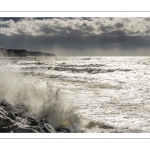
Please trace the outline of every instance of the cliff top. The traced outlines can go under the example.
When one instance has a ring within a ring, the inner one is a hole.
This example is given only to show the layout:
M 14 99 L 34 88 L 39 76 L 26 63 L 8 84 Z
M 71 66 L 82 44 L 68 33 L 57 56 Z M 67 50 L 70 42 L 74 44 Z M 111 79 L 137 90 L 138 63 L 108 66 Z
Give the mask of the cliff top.
M 0 48 L 0 55 L 3 56 L 7 56 L 11 57 L 12 55 L 12 57 L 19 56 L 55 56 L 55 54 L 49 53 L 45 53 L 37 51 L 30 51 L 23 49 L 12 49 Z

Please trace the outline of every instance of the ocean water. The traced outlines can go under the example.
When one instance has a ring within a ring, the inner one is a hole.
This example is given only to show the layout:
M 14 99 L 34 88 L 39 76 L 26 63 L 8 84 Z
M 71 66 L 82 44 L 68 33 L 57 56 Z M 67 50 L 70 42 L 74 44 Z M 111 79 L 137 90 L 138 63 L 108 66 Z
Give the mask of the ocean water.
M 18 57 L 7 58 L 1 57 L 0 60 L 0 87 L 1 85 L 0 94 L 1 99 L 6 99 L 10 102 L 15 103 L 21 102 L 27 105 L 33 114 L 39 116 L 41 115 L 41 111 L 43 107 L 48 115 L 50 123 L 55 126 L 63 125 L 69 128 L 74 132 L 94 132 L 98 133 L 103 132 L 146 132 L 150 132 L 150 57 L 32 57 L 16 58 Z

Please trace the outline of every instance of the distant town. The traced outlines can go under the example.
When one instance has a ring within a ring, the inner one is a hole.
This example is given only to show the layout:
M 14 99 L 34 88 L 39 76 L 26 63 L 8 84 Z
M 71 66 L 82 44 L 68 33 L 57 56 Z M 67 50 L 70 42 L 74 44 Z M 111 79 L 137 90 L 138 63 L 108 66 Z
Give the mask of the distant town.
M 55 56 L 55 54 L 49 53 L 45 53 L 32 51 L 28 51 L 24 49 L 12 49 L 0 48 L 0 56 L 7 57 L 18 57 L 33 56 Z

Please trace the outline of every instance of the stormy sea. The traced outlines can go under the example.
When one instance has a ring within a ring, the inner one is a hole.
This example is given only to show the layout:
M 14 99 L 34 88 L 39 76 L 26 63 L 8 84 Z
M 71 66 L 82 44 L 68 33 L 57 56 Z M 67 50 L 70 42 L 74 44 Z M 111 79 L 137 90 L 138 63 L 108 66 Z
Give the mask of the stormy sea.
M 139 132 L 146 133 L 150 132 L 150 57 L 57 57 L 46 57 L 43 56 L 39 57 L 0 57 L 0 121 L 1 119 L 0 128 L 0 132 L 47 132 L 45 131 L 58 132 L 85 133 L 134 133 Z M 43 126 L 43 122 L 45 122 L 45 126 Z

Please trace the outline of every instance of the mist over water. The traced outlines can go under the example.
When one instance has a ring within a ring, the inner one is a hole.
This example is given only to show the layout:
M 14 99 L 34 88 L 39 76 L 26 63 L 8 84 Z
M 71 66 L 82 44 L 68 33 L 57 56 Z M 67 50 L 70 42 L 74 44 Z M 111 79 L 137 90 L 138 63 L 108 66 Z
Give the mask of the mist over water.
M 18 105 L 22 105 L 26 107 L 28 111 L 27 111 L 25 115 L 29 116 L 33 116 L 38 118 L 41 119 L 47 119 L 51 125 L 57 128 L 60 127 L 64 127 L 68 128 L 73 132 L 77 132 L 79 131 L 79 127 L 80 120 L 78 116 L 76 115 L 74 106 L 70 103 L 68 101 L 67 105 L 64 100 L 61 96 L 61 92 L 60 89 L 54 86 L 48 81 L 43 83 L 44 82 L 39 82 L 35 79 L 31 77 L 27 77 L 22 74 L 22 72 L 19 72 L 19 69 L 13 67 L 13 61 L 9 60 L 10 59 L 5 59 L 3 60 L 5 61 L 1 60 L 0 73 L 0 101 L 1 103 L 4 99 L 5 100 L 14 106 Z
M 71 129 L 72 132 L 150 132 L 149 120 L 150 116 L 149 109 L 150 105 L 149 104 L 150 94 L 149 92 L 150 78 L 149 74 L 150 66 L 149 67 L 150 57 L 27 57 L 25 58 L 1 58 L 0 73 L 0 100 L 7 99 L 12 105 L 21 104 L 25 105 L 28 109 L 27 115 L 32 115 L 41 118 L 48 119 L 51 124 L 55 127 L 65 127 Z

